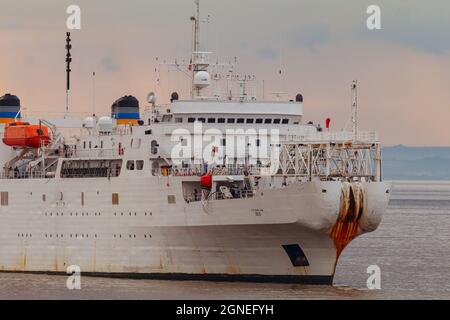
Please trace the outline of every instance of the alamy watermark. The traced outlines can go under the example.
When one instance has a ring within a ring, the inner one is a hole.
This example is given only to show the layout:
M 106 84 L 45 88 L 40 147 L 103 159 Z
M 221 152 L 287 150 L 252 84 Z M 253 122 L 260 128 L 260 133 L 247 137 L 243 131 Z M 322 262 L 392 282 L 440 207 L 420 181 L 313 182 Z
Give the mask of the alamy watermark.
M 80 290 L 81 288 L 81 268 L 76 265 L 72 265 L 67 268 L 67 273 L 69 276 L 67 280 L 66 281 L 66 285 L 67 289 L 72 290 Z
M 261 166 L 261 174 L 266 175 L 273 175 L 278 169 L 279 165 L 280 143 L 280 134 L 278 129 L 272 129 L 262 128 L 257 130 L 253 128 L 241 129 L 243 128 L 228 128 L 223 132 L 216 128 L 210 128 L 204 131 L 202 122 L 195 122 L 193 133 L 185 128 L 179 128 L 173 131 L 171 135 L 171 141 L 177 143 L 172 147 L 171 156 L 174 165 L 183 165 L 186 159 L 190 159 L 198 163 L 207 164 L 210 166 L 218 166 L 228 164 L 236 164 L 257 165 Z
M 67 29 L 72 30 L 80 30 L 81 28 L 81 10 L 80 6 L 76 5 L 71 5 L 67 7 L 66 12 L 69 15 L 66 21 L 66 25 Z
M 380 30 L 381 28 L 381 10 L 380 6 L 376 5 L 371 5 L 367 8 L 366 13 L 370 15 L 369 16 L 366 21 L 366 25 L 369 30 Z
M 379 266 L 375 265 L 370 265 L 367 269 L 367 273 L 371 275 L 368 278 L 366 283 L 369 290 L 376 290 L 374 289 L 380 290 L 381 288 L 381 270 Z

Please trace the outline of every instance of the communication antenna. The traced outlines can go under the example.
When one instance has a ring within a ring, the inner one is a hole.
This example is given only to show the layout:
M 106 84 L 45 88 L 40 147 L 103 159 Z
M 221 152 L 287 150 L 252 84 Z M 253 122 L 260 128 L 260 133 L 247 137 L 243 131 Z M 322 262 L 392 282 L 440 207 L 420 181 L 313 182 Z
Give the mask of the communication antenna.
M 92 99 L 92 108 L 93 116 L 95 116 L 95 96 L 96 98 L 95 93 L 95 79 L 96 73 L 95 70 L 92 74 L 92 84 L 93 88 Z
M 353 127 L 352 131 L 353 135 L 353 142 L 356 142 L 358 134 L 357 112 L 357 80 L 353 80 L 351 87 L 352 97 L 352 121 Z
M 70 76 L 71 70 L 70 65 L 72 61 L 70 50 L 72 49 L 70 34 L 70 32 L 66 32 L 66 45 L 65 47 L 67 51 L 66 58 L 66 106 L 66 110 L 64 118 L 68 118 L 70 110 Z

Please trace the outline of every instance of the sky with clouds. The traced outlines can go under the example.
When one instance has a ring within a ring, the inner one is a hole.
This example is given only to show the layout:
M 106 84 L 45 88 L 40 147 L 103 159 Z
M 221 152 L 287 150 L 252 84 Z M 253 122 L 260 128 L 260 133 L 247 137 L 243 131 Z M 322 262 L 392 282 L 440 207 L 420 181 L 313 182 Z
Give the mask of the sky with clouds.
M 332 118 L 332 125 L 336 130 L 344 127 L 350 116 L 350 84 L 353 79 L 359 80 L 360 125 L 362 129 L 379 131 L 385 145 L 450 146 L 450 53 L 450 2 L 442 0 L 419 1 L 383 0 L 201 0 L 203 17 L 210 15 L 210 23 L 202 26 L 202 48 L 215 52 L 221 60 L 228 61 L 238 56 L 238 71 L 256 75 L 258 83 L 265 83 L 266 98 L 270 98 L 270 92 L 283 91 L 288 93 L 289 98 L 300 92 L 304 95 L 305 120 L 323 123 L 327 117 Z M 97 114 L 108 113 L 112 101 L 125 94 L 133 94 L 144 104 L 146 93 L 156 90 L 160 102 L 167 102 L 171 90 L 186 88 L 186 81 L 179 75 L 172 75 L 163 79 L 159 88 L 156 84 L 156 56 L 170 60 L 188 58 L 191 48 L 191 23 L 188 19 L 193 12 L 193 0 L 69 0 L 0 0 L 0 95 L 10 92 L 18 95 L 29 114 L 45 113 L 50 114 L 64 113 L 65 95 L 65 56 L 66 8 L 73 3 L 81 6 L 82 30 L 72 32 L 73 44 L 73 110 L 80 114 L 92 112 L 93 89 L 92 72 L 96 71 L 95 90 L 95 110 Z M 366 8 L 373 3 L 381 7 L 382 30 L 371 30 L 366 29 Z M 280 67 L 283 71 L 281 77 L 277 74 Z

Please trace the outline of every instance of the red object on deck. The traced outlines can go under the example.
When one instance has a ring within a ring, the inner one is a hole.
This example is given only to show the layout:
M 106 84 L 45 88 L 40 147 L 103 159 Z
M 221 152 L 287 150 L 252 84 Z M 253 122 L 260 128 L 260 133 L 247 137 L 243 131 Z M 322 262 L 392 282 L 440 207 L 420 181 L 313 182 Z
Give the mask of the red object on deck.
M 328 118 L 326 120 L 326 129 L 329 129 L 331 120 L 332 119 Z
M 212 187 L 212 175 L 208 174 L 207 174 L 200 177 L 200 184 L 201 188 L 207 189 L 211 189 Z
M 6 145 L 18 148 L 38 148 L 42 145 L 48 145 L 50 141 L 50 136 L 48 127 L 43 125 L 31 125 L 27 122 L 15 122 L 8 124 L 5 128 L 3 141 Z

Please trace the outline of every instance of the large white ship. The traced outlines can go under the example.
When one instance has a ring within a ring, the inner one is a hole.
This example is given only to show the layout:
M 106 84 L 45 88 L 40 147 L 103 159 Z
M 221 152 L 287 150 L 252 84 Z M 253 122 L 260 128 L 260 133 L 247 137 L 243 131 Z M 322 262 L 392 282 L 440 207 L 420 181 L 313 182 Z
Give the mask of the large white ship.
M 352 108 L 353 129 L 349 131 L 334 131 L 303 121 L 303 98 L 300 94 L 290 101 L 258 101 L 249 88 L 249 79 L 230 75 L 223 78 L 210 72 L 209 53 L 199 50 L 199 6 L 196 0 L 197 10 L 191 19 L 194 24 L 193 54 L 187 70 L 192 80 L 191 96 L 183 101 L 174 91 L 169 105 L 157 105 L 153 93 L 148 96 L 148 105 L 141 109 L 136 98 L 127 95 L 112 104 L 111 115 L 100 117 L 92 116 L 80 121 L 70 118 L 58 121 L 22 119 L 19 98 L 7 94 L 0 99 L 1 132 L 3 142 L 0 151 L 2 172 L 0 182 L 0 270 L 26 272 L 65 272 L 70 265 L 78 265 L 84 274 L 105 274 L 113 276 L 282 281 L 331 284 L 339 256 L 348 243 L 358 236 L 376 229 L 388 204 L 390 183 L 382 180 L 381 163 L 381 145 L 376 133 L 359 131 L 357 125 L 356 82 L 352 86 L 354 102 Z M 72 142 L 64 136 L 62 127 L 80 123 L 80 134 Z M 223 92 L 215 84 L 221 80 L 227 84 Z M 230 89 L 236 83 L 238 91 Z

